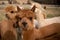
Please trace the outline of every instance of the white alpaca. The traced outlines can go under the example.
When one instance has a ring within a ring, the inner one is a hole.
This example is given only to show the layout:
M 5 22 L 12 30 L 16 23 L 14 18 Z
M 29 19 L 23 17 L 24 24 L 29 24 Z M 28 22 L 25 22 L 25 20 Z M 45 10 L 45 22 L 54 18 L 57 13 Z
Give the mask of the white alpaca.
M 44 19 L 45 20 L 41 21 L 40 26 L 41 27 L 49 25 L 55 23 L 60 23 L 60 17 L 52 17 L 54 18 Z

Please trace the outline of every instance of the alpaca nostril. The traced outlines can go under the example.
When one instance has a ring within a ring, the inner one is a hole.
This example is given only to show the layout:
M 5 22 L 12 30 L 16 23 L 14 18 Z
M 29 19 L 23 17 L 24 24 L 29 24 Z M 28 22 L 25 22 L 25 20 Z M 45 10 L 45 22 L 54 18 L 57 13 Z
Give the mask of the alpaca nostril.
M 26 27 L 27 23 L 25 22 L 21 23 L 25 26 L 23 27 Z

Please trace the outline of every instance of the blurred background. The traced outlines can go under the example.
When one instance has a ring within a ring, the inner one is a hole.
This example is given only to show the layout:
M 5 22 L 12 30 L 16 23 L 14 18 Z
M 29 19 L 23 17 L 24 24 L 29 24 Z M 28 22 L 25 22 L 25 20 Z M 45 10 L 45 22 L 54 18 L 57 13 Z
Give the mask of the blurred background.
M 52 18 L 53 17 L 60 16 L 60 0 L 30 0 L 36 2 L 38 2 L 44 9 L 45 7 L 45 9 L 47 13 L 45 14 L 47 14 L 47 18 Z M 29 1 L 26 0 L 0 0 L 0 20 L 1 20 L 5 18 L 4 13 L 2 10 L 4 9 L 6 5 L 11 4 L 20 4 L 24 2 L 25 2 L 25 3 Z

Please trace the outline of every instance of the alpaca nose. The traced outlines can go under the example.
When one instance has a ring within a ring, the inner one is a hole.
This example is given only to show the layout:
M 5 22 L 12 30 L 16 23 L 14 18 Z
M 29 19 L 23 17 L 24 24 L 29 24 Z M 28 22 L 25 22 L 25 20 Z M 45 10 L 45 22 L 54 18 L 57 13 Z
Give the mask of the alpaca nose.
M 27 23 L 25 22 L 21 23 L 25 26 L 23 27 L 26 27 Z

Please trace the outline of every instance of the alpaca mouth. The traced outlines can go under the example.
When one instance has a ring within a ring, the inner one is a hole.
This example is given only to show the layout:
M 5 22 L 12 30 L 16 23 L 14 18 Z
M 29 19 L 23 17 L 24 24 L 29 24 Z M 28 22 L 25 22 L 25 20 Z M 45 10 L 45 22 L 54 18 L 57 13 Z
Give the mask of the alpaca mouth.
M 22 30 L 27 31 L 27 28 L 22 28 Z

